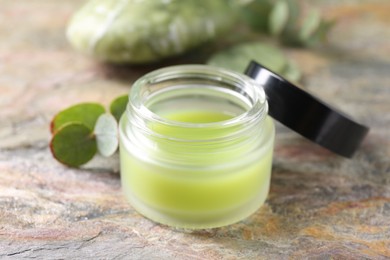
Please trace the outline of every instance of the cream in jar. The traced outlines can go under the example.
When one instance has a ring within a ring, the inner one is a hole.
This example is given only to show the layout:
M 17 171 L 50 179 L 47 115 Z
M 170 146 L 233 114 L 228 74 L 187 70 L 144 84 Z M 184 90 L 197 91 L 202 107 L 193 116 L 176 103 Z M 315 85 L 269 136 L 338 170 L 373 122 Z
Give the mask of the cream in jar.
M 127 198 L 135 209 L 148 218 L 160 223 L 183 228 L 210 228 L 228 225 L 244 219 L 256 211 L 264 202 L 269 191 L 274 137 L 274 124 L 268 116 L 268 107 L 263 88 L 252 79 L 242 74 L 205 65 L 184 65 L 161 69 L 148 74 L 136 81 L 131 90 L 128 107 L 120 123 L 120 155 L 122 187 Z

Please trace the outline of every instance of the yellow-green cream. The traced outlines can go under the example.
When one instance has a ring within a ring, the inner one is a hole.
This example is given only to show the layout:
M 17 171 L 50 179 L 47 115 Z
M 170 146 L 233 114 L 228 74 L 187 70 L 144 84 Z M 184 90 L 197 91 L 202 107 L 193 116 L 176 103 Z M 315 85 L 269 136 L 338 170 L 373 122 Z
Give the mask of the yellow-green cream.
M 269 188 L 274 133 L 272 119 L 266 118 L 264 129 L 264 133 L 259 141 L 260 147 L 248 154 L 253 144 L 245 144 L 239 147 L 227 149 L 225 143 L 210 145 L 210 148 L 201 153 L 188 151 L 193 144 L 189 147 L 183 146 L 173 146 L 157 139 L 153 150 L 149 150 L 146 154 L 130 144 L 125 144 L 121 139 L 121 175 L 123 190 L 133 206 L 142 214 L 155 221 L 179 227 L 198 228 L 204 228 L 221 226 L 233 223 L 252 214 L 265 201 Z M 169 120 L 188 123 L 203 124 L 228 120 L 233 117 L 221 112 L 197 110 L 198 111 L 184 111 L 167 113 L 161 116 Z M 181 128 L 159 124 L 150 126 L 153 131 L 164 136 L 170 136 L 178 139 L 191 137 L 192 140 L 206 140 L 217 133 L 200 128 Z M 171 155 L 177 153 L 178 163 L 171 165 L 164 153 L 169 153 Z M 128 123 L 125 117 L 121 121 L 122 128 Z M 219 132 L 221 137 L 230 133 Z

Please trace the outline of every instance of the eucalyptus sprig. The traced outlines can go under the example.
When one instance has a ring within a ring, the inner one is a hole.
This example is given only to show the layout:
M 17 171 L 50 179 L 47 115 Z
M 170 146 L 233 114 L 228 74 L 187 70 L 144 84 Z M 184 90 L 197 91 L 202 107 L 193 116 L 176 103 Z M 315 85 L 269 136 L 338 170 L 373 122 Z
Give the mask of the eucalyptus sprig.
M 77 104 L 59 112 L 52 120 L 51 125 L 52 138 L 50 142 L 50 149 L 55 159 L 68 166 L 74 167 L 78 167 L 88 162 L 98 153 L 104 156 L 108 157 L 115 153 L 118 148 L 118 123 L 121 116 L 125 110 L 128 99 L 128 95 L 123 95 L 112 101 L 110 105 L 110 113 L 107 113 L 105 108 L 101 104 L 95 103 L 85 103 Z
M 278 38 L 283 44 L 304 47 L 313 46 L 326 40 L 327 34 L 334 25 L 334 21 L 323 19 L 318 9 L 313 9 L 309 10 L 306 16 L 302 16 L 301 8 L 296 0 L 278 0 L 274 1 L 270 0 L 252 0 L 250 3 L 242 7 L 241 16 L 254 31 L 265 33 Z

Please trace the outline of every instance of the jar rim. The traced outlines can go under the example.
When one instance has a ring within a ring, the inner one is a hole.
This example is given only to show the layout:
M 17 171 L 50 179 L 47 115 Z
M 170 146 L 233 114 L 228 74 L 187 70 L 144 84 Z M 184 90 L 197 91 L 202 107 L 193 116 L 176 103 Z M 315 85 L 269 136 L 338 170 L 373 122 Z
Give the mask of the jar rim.
M 251 78 L 243 74 L 237 72 L 222 68 L 209 65 L 190 64 L 188 65 L 178 65 L 161 68 L 148 73 L 137 80 L 133 85 L 129 95 L 129 99 L 130 101 L 127 109 L 131 108 L 140 113 L 142 113 L 142 116 L 147 119 L 160 124 L 185 128 L 204 128 L 229 127 L 252 121 L 260 115 L 264 119 L 268 112 L 268 105 L 266 100 L 265 93 L 262 86 Z M 168 80 L 176 79 L 181 77 L 185 77 L 196 76 L 194 75 L 202 76 L 206 79 L 210 79 L 220 83 L 224 77 L 239 84 L 252 93 L 253 101 L 249 109 L 242 113 L 229 119 L 220 121 L 203 123 L 183 122 L 166 118 L 157 114 L 152 111 L 145 105 L 141 96 L 142 88 L 147 85 L 154 84 Z

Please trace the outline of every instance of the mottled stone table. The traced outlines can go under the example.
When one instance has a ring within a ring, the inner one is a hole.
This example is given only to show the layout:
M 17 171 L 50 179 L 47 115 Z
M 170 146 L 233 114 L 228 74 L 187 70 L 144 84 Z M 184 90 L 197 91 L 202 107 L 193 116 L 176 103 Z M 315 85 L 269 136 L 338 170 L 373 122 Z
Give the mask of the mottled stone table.
M 324 15 L 339 19 L 331 34 L 328 46 L 312 50 L 284 49 L 298 63 L 304 74 L 303 85 L 309 90 L 341 108 L 373 128 L 353 160 L 343 159 L 312 144 L 278 124 L 271 190 L 266 205 L 248 219 L 229 227 L 193 232 L 184 232 L 153 223 L 139 215 L 125 200 L 121 192 L 118 157 L 108 159 L 97 158 L 80 170 L 67 168 L 54 161 L 47 146 L 50 136 L 48 125 L 51 118 L 58 110 L 80 101 L 98 101 L 107 104 L 115 96 L 128 92 L 131 84 L 137 77 L 154 68 L 103 65 L 72 50 L 65 39 L 64 29 L 71 14 L 84 1 L 78 0 L 57 1 L 33 0 L 0 0 L 0 258 L 75 259 L 93 258 L 98 259 L 284 259 L 386 259 L 390 258 L 390 17 L 389 0 L 311 1 L 321 7 Z

